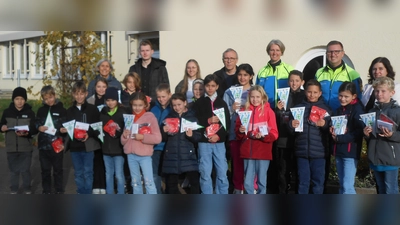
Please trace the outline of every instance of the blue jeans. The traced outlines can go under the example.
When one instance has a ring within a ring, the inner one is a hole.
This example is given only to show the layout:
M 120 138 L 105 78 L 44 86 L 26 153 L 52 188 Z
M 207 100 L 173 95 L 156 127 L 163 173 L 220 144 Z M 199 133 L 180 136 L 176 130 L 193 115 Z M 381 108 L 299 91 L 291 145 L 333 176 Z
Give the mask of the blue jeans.
M 106 193 L 109 194 L 114 194 L 114 173 L 117 181 L 117 194 L 123 194 L 125 193 L 125 189 L 124 184 L 125 186 L 124 165 L 124 157 L 122 156 L 115 156 L 103 155 L 104 162 L 105 166 L 106 184 Z
M 378 194 L 397 194 L 399 193 L 398 184 L 398 169 L 394 170 L 382 171 L 373 171 L 376 181 L 378 188 Z
M 254 180 L 256 175 L 257 177 L 257 183 L 258 187 L 257 194 L 266 194 L 267 180 L 267 172 L 269 167 L 270 161 L 270 160 L 247 159 L 246 159 L 244 159 L 244 168 L 245 172 L 244 187 L 246 194 L 254 194 Z
M 337 173 L 338 173 L 340 187 L 339 192 L 339 194 L 356 194 L 356 192 L 354 186 L 358 160 L 354 158 L 335 157 Z
M 155 150 L 151 158 L 152 158 L 153 178 L 156 188 L 158 194 L 162 194 L 161 181 L 160 170 L 159 166 L 160 167 L 161 156 L 163 152 L 158 150 Z
M 77 152 L 71 152 L 71 157 L 74 169 L 75 181 L 77 188 L 77 193 L 80 194 L 91 194 L 92 192 L 93 178 L 93 165 L 94 153 L 92 152 L 81 151 Z
M 228 164 L 227 164 L 225 144 L 223 143 L 208 143 L 200 142 L 198 144 L 199 164 L 200 180 L 200 184 L 201 190 L 203 194 L 213 194 L 213 191 L 211 175 L 213 164 L 214 163 L 216 174 L 216 185 L 215 190 L 216 194 L 228 194 L 228 189 L 229 185 L 227 177 Z
M 143 190 L 141 180 L 140 168 L 142 170 L 144 182 L 147 194 L 157 194 L 157 191 L 154 183 L 153 178 L 152 159 L 151 156 L 140 156 L 133 154 L 128 154 L 127 157 L 132 180 L 133 194 L 143 194 Z
M 325 173 L 325 159 L 313 159 L 301 158 L 297 158 L 298 174 L 299 183 L 298 192 L 300 194 L 309 194 L 310 183 L 312 187 L 312 194 L 323 194 L 324 187 Z

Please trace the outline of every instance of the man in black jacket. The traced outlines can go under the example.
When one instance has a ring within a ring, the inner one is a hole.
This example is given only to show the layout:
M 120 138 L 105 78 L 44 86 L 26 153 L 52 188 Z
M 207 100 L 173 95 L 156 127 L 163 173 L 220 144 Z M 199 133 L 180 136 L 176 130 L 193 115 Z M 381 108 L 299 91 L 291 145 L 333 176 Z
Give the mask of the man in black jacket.
M 215 75 L 219 78 L 220 82 L 219 89 L 218 87 L 217 93 L 220 98 L 223 98 L 225 91 L 233 85 L 239 84 L 237 77 L 237 72 L 238 74 L 237 68 L 238 56 L 237 52 L 233 49 L 229 48 L 223 52 L 222 56 L 222 60 L 224 64 L 224 67 L 219 70 L 214 72 Z

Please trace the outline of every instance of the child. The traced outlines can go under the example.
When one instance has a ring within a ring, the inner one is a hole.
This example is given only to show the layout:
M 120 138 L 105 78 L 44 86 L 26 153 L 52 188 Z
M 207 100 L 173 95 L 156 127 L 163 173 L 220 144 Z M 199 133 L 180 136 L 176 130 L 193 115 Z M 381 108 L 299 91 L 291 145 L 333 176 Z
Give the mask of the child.
M 334 116 L 345 115 L 347 120 L 347 124 L 345 134 L 339 135 L 335 134 L 334 127 L 330 127 L 330 132 L 334 141 L 333 150 L 333 154 L 335 157 L 337 173 L 338 173 L 340 187 L 339 192 L 341 194 L 356 194 L 354 186 L 356 172 L 357 170 L 357 163 L 360 158 L 362 145 L 363 131 L 364 125 L 359 115 L 364 113 L 364 108 L 361 102 L 357 97 L 357 90 L 355 84 L 351 82 L 343 82 L 339 89 L 339 101 L 341 105 L 334 114 Z
M 39 132 L 38 139 L 39 158 L 41 166 L 41 169 L 43 194 L 51 194 L 51 185 L 52 181 L 51 176 L 51 170 L 53 170 L 54 183 L 56 194 L 64 194 L 63 181 L 63 152 L 56 152 L 52 145 L 53 141 L 60 137 L 64 138 L 66 134 L 61 134 L 60 130 L 62 126 L 62 123 L 66 122 L 66 110 L 63 105 L 56 97 L 55 91 L 52 86 L 48 85 L 43 87 L 40 92 L 43 100 L 43 106 L 38 109 L 36 120 L 36 126 Z M 50 127 L 46 126 L 46 121 L 48 117 L 52 120 L 54 127 Z M 54 135 L 45 133 L 47 130 L 55 128 L 56 132 Z
M 157 120 L 151 112 L 146 112 L 149 103 L 147 102 L 146 95 L 141 92 L 136 92 L 132 97 L 130 101 L 134 116 L 134 123 L 140 126 L 149 125 L 150 133 L 145 133 L 131 134 L 131 130 L 125 130 L 121 138 L 121 142 L 128 160 L 129 168 L 131 173 L 132 181 L 133 194 L 143 194 L 143 191 L 141 181 L 140 170 L 142 171 L 147 195 L 148 194 L 157 194 L 157 192 L 153 179 L 152 161 L 151 157 L 154 150 L 154 145 L 161 143 L 161 134 Z
M 312 183 L 312 194 L 323 194 L 325 175 L 325 160 L 327 153 L 325 143 L 327 142 L 323 138 L 328 131 L 330 119 L 330 108 L 326 105 L 321 97 L 322 93 L 320 83 L 313 79 L 307 82 L 305 90 L 306 98 L 301 104 L 294 106 L 297 107 L 305 107 L 303 118 L 303 132 L 296 132 L 295 139 L 295 154 L 297 162 L 299 183 L 298 188 L 298 194 L 309 194 L 310 182 Z M 309 121 L 312 105 L 320 108 L 326 110 L 327 114 L 315 122 Z M 293 132 L 300 124 L 300 120 L 295 120 L 294 120 L 292 115 L 289 125 Z
M 227 177 L 227 172 L 228 168 L 226 156 L 225 141 L 227 137 L 227 132 L 229 129 L 230 123 L 229 110 L 226 103 L 221 98 L 217 96 L 217 90 L 219 86 L 219 80 L 217 76 L 211 74 L 206 76 L 204 80 L 205 90 L 206 94 L 195 102 L 193 108 L 199 121 L 199 124 L 205 128 L 199 130 L 204 134 L 198 144 L 200 183 L 202 194 L 212 194 L 213 192 L 211 174 L 214 163 L 216 173 L 216 194 L 228 194 L 228 187 L 229 185 Z M 224 109 L 224 113 L 226 128 L 222 127 L 222 123 L 219 119 L 212 111 L 222 108 Z M 218 131 L 214 134 L 205 131 L 214 127 L 219 127 Z
M 102 110 L 100 116 L 100 120 L 103 124 L 104 136 L 104 142 L 102 145 L 102 150 L 105 168 L 106 186 L 106 194 L 114 194 L 114 173 L 116 178 L 117 184 L 117 194 L 123 194 L 125 193 L 124 158 L 123 156 L 124 154 L 122 146 L 120 142 L 120 138 L 122 134 L 122 130 L 124 126 L 124 119 L 123 115 L 125 111 L 124 107 L 119 105 L 118 100 L 118 89 L 111 87 L 106 90 L 104 97 L 106 102 L 106 106 Z
M 193 94 L 192 102 L 188 103 L 188 108 L 192 108 L 196 100 L 197 100 L 204 95 L 204 83 L 203 79 L 199 78 L 198 78 L 193 81 L 193 88 L 192 86 Z
M 400 164 L 400 133 L 398 124 L 400 124 L 400 107 L 392 97 L 395 93 L 394 89 L 395 85 L 393 80 L 388 77 L 382 77 L 375 80 L 373 84 L 374 91 L 377 103 L 369 112 L 376 112 L 376 118 L 379 119 L 381 114 L 384 114 L 396 123 L 391 130 L 383 127 L 377 130 L 376 136 L 371 135 L 372 127 L 366 126 L 363 131 L 369 141 L 368 148 L 368 158 L 375 177 L 378 189 L 378 194 L 398 194 L 398 172 Z
M 11 194 L 17 194 L 19 187 L 20 174 L 21 174 L 23 183 L 23 190 L 24 194 L 31 194 L 31 176 L 30 171 L 33 147 L 32 144 L 32 136 L 36 134 L 37 130 L 35 126 L 35 115 L 30 105 L 26 103 L 27 99 L 27 93 L 25 88 L 18 87 L 13 90 L 12 97 L 12 101 L 7 109 L 5 109 L 0 122 L 1 132 L 5 132 L 5 138 L 7 157 L 10 173 L 10 184 Z M 16 130 L 14 126 L 28 126 L 30 130 Z
M 297 168 L 296 163 L 294 157 L 294 137 L 292 132 L 288 128 L 288 123 L 290 112 L 290 108 L 301 103 L 305 97 L 304 90 L 300 89 L 304 84 L 303 73 L 297 70 L 292 70 L 289 74 L 289 78 L 288 82 L 290 87 L 290 90 L 286 108 L 284 108 L 285 102 L 279 100 L 275 109 L 276 119 L 279 133 L 279 137 L 276 143 L 276 150 L 274 155 L 274 159 L 275 163 L 271 162 L 277 166 L 278 178 L 277 182 L 278 184 L 279 194 L 287 194 L 290 186 L 291 175 L 297 178 Z M 295 186 L 294 189 L 298 189 Z
M 233 180 L 234 191 L 232 192 L 235 194 L 242 194 L 244 189 L 244 160 L 240 156 L 240 150 L 241 140 L 236 139 L 235 126 L 236 120 L 239 115 L 235 112 L 244 106 L 248 96 L 248 92 L 252 84 L 252 81 L 254 74 L 253 68 L 248 64 L 241 64 L 238 68 L 237 78 L 240 85 L 243 89 L 240 101 L 242 102 L 238 103 L 236 102 L 232 93 L 229 87 L 225 92 L 223 99 L 227 103 L 229 110 L 231 123 L 229 135 L 229 140 L 231 155 L 233 176 L 232 180 Z
M 170 103 L 171 93 L 169 84 L 165 83 L 160 83 L 156 88 L 157 101 L 155 102 L 155 106 L 151 107 L 151 111 L 158 120 L 158 124 L 161 130 L 163 123 L 163 121 L 168 115 L 171 111 Z M 165 142 L 161 142 L 161 143 L 154 146 L 154 151 L 152 157 L 153 178 L 155 183 L 158 194 L 162 194 L 161 179 L 160 173 L 161 168 L 160 166 L 162 159 L 162 154 L 164 150 L 165 146 Z
M 278 138 L 278 134 L 275 115 L 268 102 L 268 97 L 262 87 L 258 85 L 256 85 L 250 88 L 247 100 L 244 109 L 241 110 L 252 111 L 248 127 L 243 126 L 239 117 L 236 121 L 236 125 L 235 130 L 238 140 L 241 140 L 242 144 L 240 146 L 240 157 L 244 159 L 244 168 L 245 174 L 244 187 L 246 194 L 254 194 L 254 184 L 255 174 L 257 177 L 257 183 L 258 187 L 257 194 L 266 194 L 267 184 L 267 173 L 270 161 L 272 160 L 272 150 L 273 142 Z M 268 134 L 262 133 L 260 127 L 263 126 L 268 129 Z M 245 133 L 247 129 L 247 134 Z
M 94 131 L 90 125 L 88 130 L 87 130 L 83 139 L 73 138 L 72 142 L 68 135 L 69 144 L 69 148 L 71 152 L 71 157 L 75 173 L 75 180 L 78 194 L 91 194 L 93 185 L 93 171 L 94 151 L 102 148 L 98 139 L 99 131 Z M 72 106 L 67 111 L 67 122 L 72 120 L 89 124 L 99 122 L 99 112 L 96 106 L 90 104 L 85 100 L 88 93 L 85 84 L 81 81 L 77 81 L 72 88 L 72 94 L 74 101 Z M 67 133 L 67 129 L 62 127 L 61 132 L 63 133 Z
M 141 82 L 139 75 L 135 72 L 131 72 L 127 74 L 126 74 L 122 82 L 126 88 L 121 93 L 121 101 L 123 105 L 125 108 L 130 110 L 131 108 L 129 101 L 130 97 L 136 92 L 140 92 Z
M 168 139 L 162 165 L 162 172 L 166 174 L 166 190 L 168 190 L 168 194 L 180 194 L 178 187 L 179 174 L 186 173 L 186 177 L 189 181 L 191 186 L 190 191 L 191 194 L 198 194 L 200 193 L 198 165 L 197 157 L 194 143 L 198 142 L 202 135 L 199 130 L 188 129 L 184 132 L 180 132 L 179 128 L 177 132 L 173 133 L 170 126 L 166 125 L 162 128 L 163 139 Z M 171 98 L 171 102 L 173 110 L 166 118 L 177 118 L 180 122 L 180 126 L 182 126 L 182 119 L 185 119 L 191 122 L 198 122 L 194 112 L 187 108 L 186 94 L 181 93 L 175 93 Z
M 106 79 L 102 77 L 100 77 L 96 80 L 95 81 L 95 91 L 94 95 L 88 97 L 87 100 L 88 103 L 97 106 L 104 106 L 104 95 L 106 90 L 108 86 L 108 83 Z

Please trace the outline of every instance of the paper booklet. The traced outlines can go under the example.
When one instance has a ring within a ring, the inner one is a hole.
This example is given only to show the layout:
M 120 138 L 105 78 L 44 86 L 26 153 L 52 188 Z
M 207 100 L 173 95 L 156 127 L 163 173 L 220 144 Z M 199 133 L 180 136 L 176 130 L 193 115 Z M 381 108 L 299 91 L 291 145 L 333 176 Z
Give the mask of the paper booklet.
M 49 110 L 48 112 L 48 116 L 47 114 L 46 120 L 44 126 L 48 127 L 49 128 L 45 131 L 43 132 L 51 135 L 55 135 L 57 130 L 56 129 L 54 126 L 54 124 Z
M 229 88 L 233 96 L 235 103 L 241 103 L 241 98 L 243 91 L 243 86 L 234 86 Z M 238 110 L 237 108 L 236 113 L 238 113 L 239 109 Z
M 219 108 L 221 109 L 217 109 L 212 112 L 219 118 L 219 119 L 221 123 L 225 130 L 226 130 L 226 120 L 225 115 L 224 108 Z
M 345 115 L 340 115 L 342 116 L 333 116 L 331 117 L 332 125 L 334 128 L 334 133 L 337 135 L 341 135 L 345 134 L 346 129 L 347 125 L 347 120 Z
M 135 116 L 132 114 L 123 114 L 124 122 L 126 131 L 127 130 L 131 130 L 131 129 L 134 119 Z
M 378 119 L 377 121 L 377 125 L 378 129 L 386 128 L 390 131 L 393 131 L 393 125 L 392 123 L 383 121 Z
M 295 132 L 303 132 L 304 116 L 305 107 L 295 107 L 290 109 L 292 113 L 294 120 L 298 120 L 300 123 L 298 127 L 296 129 L 295 127 Z
M 282 101 L 284 104 L 284 109 L 286 110 L 287 108 L 287 104 L 289 96 L 290 91 L 290 87 L 286 87 L 288 88 L 278 88 L 277 91 L 278 96 L 281 102 Z
M 97 130 L 101 133 L 98 136 L 99 140 L 103 143 L 104 143 L 104 135 L 103 130 L 102 126 L 103 128 L 103 124 L 100 120 L 100 122 L 94 123 L 89 125 L 91 126 L 93 130 Z
M 65 129 L 66 127 L 69 136 L 72 141 L 73 139 L 73 135 L 75 124 L 75 120 L 71 120 L 71 121 L 66 122 L 62 124 Z
M 376 135 L 376 112 L 371 112 L 373 113 L 360 114 L 360 117 L 362 121 L 363 121 L 366 126 L 368 126 L 372 127 L 372 132 L 375 137 Z
M 238 114 L 242 125 L 246 128 L 245 133 L 247 136 L 248 128 L 249 124 L 252 112 L 253 111 L 239 111 Z
M 185 131 L 189 129 L 193 130 L 196 130 L 204 127 L 202 126 L 197 124 L 197 122 L 192 122 L 183 118 L 182 117 L 181 126 L 180 132 L 182 133 L 183 132 L 187 132 Z

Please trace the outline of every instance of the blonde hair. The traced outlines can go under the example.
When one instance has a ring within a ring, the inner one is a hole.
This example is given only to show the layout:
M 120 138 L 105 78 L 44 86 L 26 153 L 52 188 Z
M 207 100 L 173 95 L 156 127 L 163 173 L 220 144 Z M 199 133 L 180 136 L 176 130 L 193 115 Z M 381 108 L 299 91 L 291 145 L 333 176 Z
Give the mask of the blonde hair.
M 393 79 L 388 77 L 379 77 L 381 78 L 377 78 L 373 83 L 372 86 L 374 89 L 379 86 L 383 85 L 387 85 L 388 89 L 391 91 L 393 91 L 395 87 L 395 85 Z
M 248 97 L 247 95 L 247 100 L 245 106 L 245 110 L 249 110 L 251 105 L 250 100 L 251 93 L 254 91 L 258 91 L 261 95 L 262 101 L 261 107 L 261 111 L 260 115 L 263 115 L 264 111 L 264 107 L 267 102 L 268 104 L 268 96 L 265 91 L 263 87 L 259 85 L 253 85 L 249 90 Z

